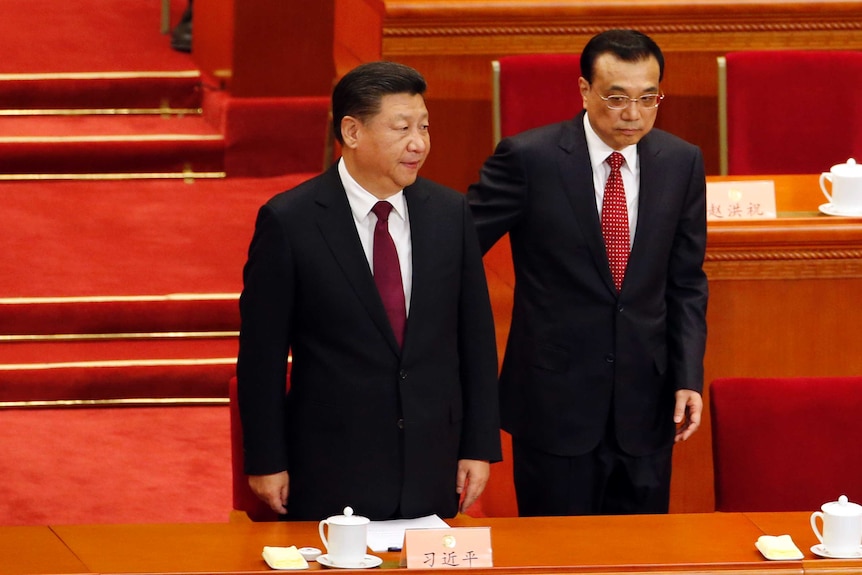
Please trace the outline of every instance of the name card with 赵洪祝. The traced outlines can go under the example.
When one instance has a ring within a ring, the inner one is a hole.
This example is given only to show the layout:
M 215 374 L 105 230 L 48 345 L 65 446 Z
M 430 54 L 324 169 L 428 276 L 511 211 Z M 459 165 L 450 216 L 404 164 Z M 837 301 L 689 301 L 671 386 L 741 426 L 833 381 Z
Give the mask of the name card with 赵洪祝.
M 464 527 L 460 528 L 434 529 L 405 529 L 400 565 L 412 569 L 488 568 L 493 566 L 490 527 Z
M 707 221 L 727 221 L 773 219 L 777 217 L 775 198 L 774 180 L 752 180 L 750 181 L 731 181 L 707 182 L 706 198 L 707 202 Z

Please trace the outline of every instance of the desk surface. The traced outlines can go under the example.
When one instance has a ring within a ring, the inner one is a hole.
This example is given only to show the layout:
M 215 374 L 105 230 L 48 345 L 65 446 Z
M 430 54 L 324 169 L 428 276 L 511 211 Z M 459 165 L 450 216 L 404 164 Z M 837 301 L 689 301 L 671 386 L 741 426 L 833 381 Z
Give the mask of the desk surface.
M 494 553 L 494 574 L 605 573 L 753 573 L 862 572 L 862 560 L 849 561 L 817 559 L 808 549 L 816 542 L 808 524 L 809 513 L 711 513 L 601 517 L 517 518 L 477 518 L 461 517 L 448 521 L 453 526 L 490 526 Z M 54 526 L 55 540 L 45 540 L 49 528 L 21 531 L 28 528 L 0 528 L 4 560 L 2 574 L 47 573 L 161 574 L 210 573 L 214 574 L 271 572 L 260 556 L 263 546 L 320 546 L 316 523 L 269 523 L 98 525 Z M 773 562 L 765 560 L 753 546 L 759 535 L 777 535 L 789 533 L 806 555 L 803 561 Z M 27 548 L 27 558 L 39 554 L 52 563 L 47 568 L 18 562 L 17 567 L 5 565 L 11 547 Z M 384 570 L 398 567 L 398 553 L 381 553 Z M 74 557 L 65 552 L 52 555 L 60 541 Z M 31 547 L 29 541 L 43 541 L 38 548 Z M 310 570 L 320 570 L 318 563 L 311 563 Z
M 59 574 L 85 574 L 91 572 L 53 531 L 48 526 L 0 526 L 0 575 L 38 575 L 54 573 Z
M 552 571 L 579 572 L 604 572 L 610 568 L 640 571 L 693 569 L 698 571 L 725 570 L 729 567 L 745 571 L 756 570 L 765 563 L 753 544 L 762 533 L 758 527 L 742 514 L 676 514 L 654 516 L 463 519 L 449 521 L 451 525 L 491 525 L 495 571 L 512 572 Z M 56 532 L 92 571 L 103 573 L 212 573 L 269 571 L 261 556 L 262 546 L 320 546 L 316 523 L 82 526 L 55 527 Z M 398 553 L 381 553 L 385 568 L 397 566 Z M 312 569 L 321 569 L 315 562 Z
M 819 206 L 828 201 L 822 192 L 819 183 L 820 174 L 801 174 L 797 175 L 722 176 L 707 176 L 707 182 L 737 181 L 770 180 L 774 182 L 775 187 L 776 203 L 779 219 L 799 217 L 815 217 L 831 221 L 839 222 L 858 218 L 837 217 L 825 215 L 819 212 Z

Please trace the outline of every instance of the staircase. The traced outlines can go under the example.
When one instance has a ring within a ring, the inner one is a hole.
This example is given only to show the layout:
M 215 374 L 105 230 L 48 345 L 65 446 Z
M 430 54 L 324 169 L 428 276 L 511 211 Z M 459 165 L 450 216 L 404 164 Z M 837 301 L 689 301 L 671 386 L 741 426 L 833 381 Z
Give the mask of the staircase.
M 7 74 L 0 77 L 0 180 L 11 180 L 165 178 L 224 178 L 225 136 L 203 116 L 200 72 L 196 70 L 175 72 L 121 73 Z
M 322 165 L 328 102 L 323 98 L 242 100 L 208 87 L 195 67 L 179 68 L 164 36 L 157 37 L 172 64 L 163 70 L 118 69 L 112 65 L 104 70 L 0 71 L 0 193 L 5 197 L 0 223 L 8 248 L 0 264 L 0 320 L 0 408 L 95 405 L 220 404 L 228 402 L 228 381 L 234 372 L 239 321 L 237 305 L 243 263 L 257 208 L 271 196 L 318 173 Z M 13 0 L 20 10 L 37 10 L 46 0 Z M 158 2 L 147 0 L 154 21 L 158 19 Z

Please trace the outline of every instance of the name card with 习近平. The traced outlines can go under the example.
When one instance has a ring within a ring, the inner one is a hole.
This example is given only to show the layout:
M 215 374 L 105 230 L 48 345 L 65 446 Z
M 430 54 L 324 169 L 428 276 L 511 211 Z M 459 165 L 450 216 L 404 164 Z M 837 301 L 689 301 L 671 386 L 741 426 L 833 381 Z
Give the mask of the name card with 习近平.
M 404 537 L 400 565 L 412 569 L 486 568 L 493 567 L 490 527 L 463 527 L 461 528 L 435 529 L 406 529 Z
M 777 215 L 775 197 L 774 180 L 752 180 L 750 181 L 732 181 L 708 182 L 706 191 L 707 205 L 707 221 L 724 221 L 774 219 Z

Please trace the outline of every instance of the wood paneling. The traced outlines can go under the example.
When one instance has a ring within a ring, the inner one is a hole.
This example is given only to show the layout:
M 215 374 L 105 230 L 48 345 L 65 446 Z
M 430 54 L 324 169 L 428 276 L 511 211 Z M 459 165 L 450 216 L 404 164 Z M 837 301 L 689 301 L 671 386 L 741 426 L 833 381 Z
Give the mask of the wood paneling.
M 729 0 L 697 3 L 684 0 L 573 0 L 567 1 L 533 0 L 336 0 L 335 54 L 339 71 L 361 62 L 385 57 L 417 67 L 429 81 L 428 105 L 431 112 L 434 150 L 422 173 L 463 191 L 478 176 L 478 168 L 491 151 L 490 98 L 490 61 L 503 55 L 545 52 L 579 53 L 589 37 L 609 27 L 634 27 L 652 36 L 664 50 L 667 63 L 663 86 L 668 95 L 656 124 L 702 147 L 709 173 L 718 174 L 717 85 L 716 57 L 732 50 L 763 48 L 862 49 L 862 4 L 856 1 Z M 357 47 L 357 26 L 350 23 L 360 21 L 366 42 Z

